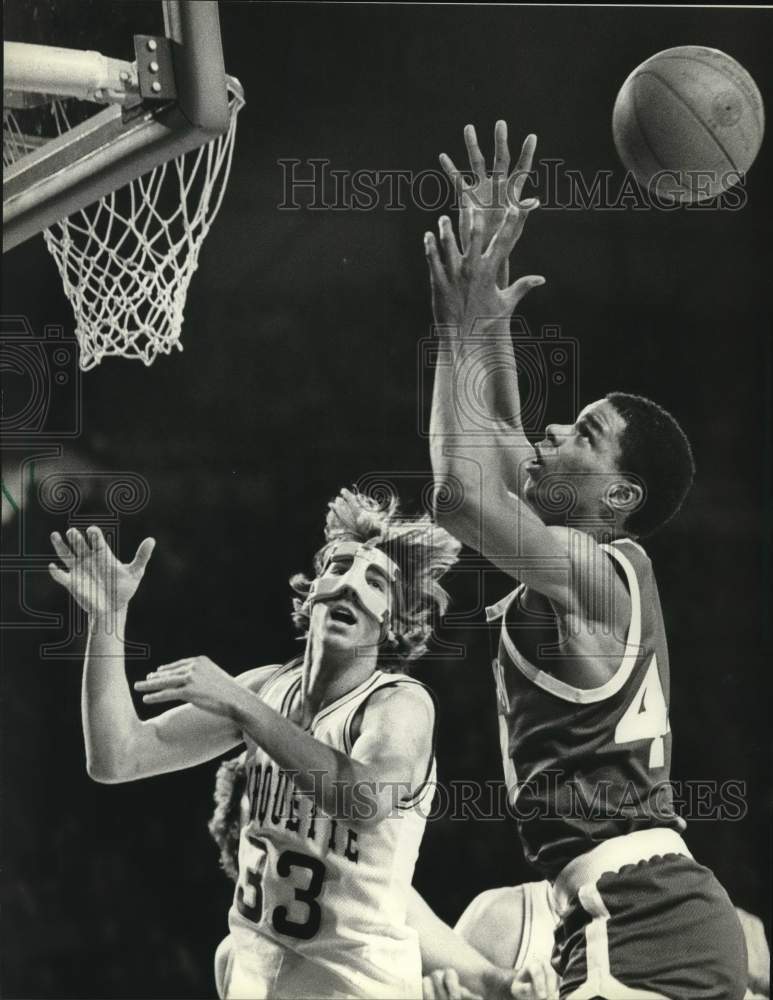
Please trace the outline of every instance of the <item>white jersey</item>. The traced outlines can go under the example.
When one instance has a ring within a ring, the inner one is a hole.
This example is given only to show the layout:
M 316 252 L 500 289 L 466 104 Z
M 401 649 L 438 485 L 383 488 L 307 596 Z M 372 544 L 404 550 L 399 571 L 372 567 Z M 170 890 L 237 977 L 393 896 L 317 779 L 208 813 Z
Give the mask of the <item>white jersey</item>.
M 434 755 L 427 762 L 425 781 L 408 799 L 397 789 L 395 814 L 372 826 L 341 818 L 332 818 L 317 809 L 312 797 L 299 791 L 288 773 L 247 737 L 247 788 L 239 850 L 239 878 L 228 920 L 234 942 L 234 962 L 227 990 L 228 998 L 351 997 L 421 997 L 421 964 L 417 934 L 406 925 L 407 899 L 435 784 Z M 385 687 L 410 685 L 427 690 L 413 678 L 376 671 L 363 683 L 316 714 L 307 731 L 315 738 L 348 755 L 352 749 L 351 727 L 358 712 L 373 693 Z M 280 669 L 263 687 L 259 696 L 270 706 L 287 717 L 300 695 L 302 666 L 292 663 Z
M 520 942 L 516 955 L 514 965 L 515 971 L 524 968 L 528 963 L 541 961 L 549 965 L 554 945 L 554 931 L 558 921 L 558 914 L 556 910 L 550 883 L 545 881 L 526 883 L 522 885 L 522 917 Z

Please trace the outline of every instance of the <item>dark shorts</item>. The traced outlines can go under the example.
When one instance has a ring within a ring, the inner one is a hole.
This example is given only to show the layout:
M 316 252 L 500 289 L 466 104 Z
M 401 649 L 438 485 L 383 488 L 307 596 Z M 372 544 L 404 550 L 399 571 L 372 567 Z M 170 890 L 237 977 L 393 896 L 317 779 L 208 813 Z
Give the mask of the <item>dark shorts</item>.
M 591 1000 L 596 996 L 608 1000 L 634 1000 L 648 997 L 680 1000 L 742 1000 L 747 980 L 747 954 L 742 928 L 729 897 L 711 871 L 687 857 L 672 854 L 622 867 L 618 873 L 604 873 L 597 882 L 584 885 L 556 928 L 553 960 L 561 980 L 561 1000 Z

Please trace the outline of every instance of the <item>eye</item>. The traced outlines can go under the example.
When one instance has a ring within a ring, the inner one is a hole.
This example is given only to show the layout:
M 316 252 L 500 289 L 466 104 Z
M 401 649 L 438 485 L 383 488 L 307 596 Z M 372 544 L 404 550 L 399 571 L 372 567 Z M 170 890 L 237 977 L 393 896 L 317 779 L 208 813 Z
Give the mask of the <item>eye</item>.
M 347 569 L 339 562 L 335 562 L 330 565 L 328 572 L 332 575 L 343 575 Z
M 382 580 L 379 576 L 374 575 L 369 578 L 369 584 L 375 589 L 381 592 L 384 592 L 385 588 L 384 582 Z

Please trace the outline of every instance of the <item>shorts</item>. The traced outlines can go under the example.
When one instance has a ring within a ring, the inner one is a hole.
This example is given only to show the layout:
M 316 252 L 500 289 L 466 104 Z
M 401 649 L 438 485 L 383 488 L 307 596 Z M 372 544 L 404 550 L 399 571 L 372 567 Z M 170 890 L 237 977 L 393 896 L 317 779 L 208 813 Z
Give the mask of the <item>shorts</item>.
M 608 871 L 582 885 L 563 911 L 555 933 L 553 964 L 561 979 L 561 1000 L 646 1000 L 743 1000 L 747 977 L 747 954 L 742 927 L 729 897 L 711 871 L 684 854 L 667 854 L 625 865 L 615 872 Z

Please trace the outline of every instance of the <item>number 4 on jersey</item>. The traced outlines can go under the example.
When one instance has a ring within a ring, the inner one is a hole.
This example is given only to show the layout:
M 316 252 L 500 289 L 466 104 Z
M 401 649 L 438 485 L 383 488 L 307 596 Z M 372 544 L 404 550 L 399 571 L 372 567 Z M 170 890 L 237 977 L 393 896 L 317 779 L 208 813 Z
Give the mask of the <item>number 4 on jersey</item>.
M 643 680 L 631 703 L 619 721 L 615 730 L 615 742 L 620 744 L 649 739 L 653 740 L 650 747 L 648 766 L 650 769 L 663 767 L 665 761 L 663 737 L 670 731 L 668 716 L 668 710 L 661 683 L 655 654 L 653 656 Z

